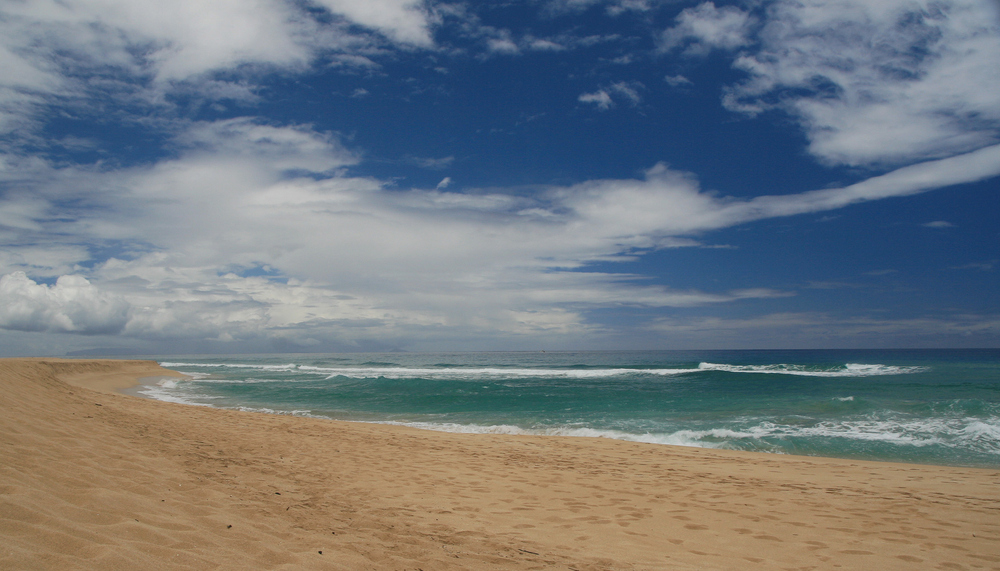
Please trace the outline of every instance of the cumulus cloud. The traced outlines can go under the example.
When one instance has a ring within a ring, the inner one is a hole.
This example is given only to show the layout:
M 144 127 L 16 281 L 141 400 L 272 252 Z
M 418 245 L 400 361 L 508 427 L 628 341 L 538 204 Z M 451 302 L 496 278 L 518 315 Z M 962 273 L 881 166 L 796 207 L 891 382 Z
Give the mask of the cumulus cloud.
M 23 331 L 44 332 L 60 332 L 84 334 L 113 334 L 121 332 L 127 321 L 129 304 L 120 297 L 100 291 L 82 276 L 72 275 L 60 276 L 53 286 L 35 283 L 22 272 L 15 272 L 0 277 L 0 328 Z
M 205 2 L 182 0 L 165 3 L 152 0 L 42 0 L 30 2 L 7 2 L 0 9 L 0 133 L 34 128 L 34 114 L 51 104 L 83 103 L 95 92 L 145 106 L 165 105 L 165 93 L 193 93 L 212 99 L 252 100 L 256 97 L 253 86 L 242 79 L 264 69 L 304 70 L 317 56 L 327 54 L 345 64 L 375 65 L 368 57 L 384 42 L 405 48 L 433 48 L 431 30 L 437 19 L 417 0 L 321 0 L 316 3 L 340 18 L 319 18 L 302 4 L 280 0 L 261 0 Z M 225 80 L 210 76 L 218 72 L 237 72 Z
M 660 43 L 659 50 L 666 52 L 684 47 L 683 53 L 687 55 L 702 55 L 716 49 L 734 50 L 750 44 L 750 33 L 757 20 L 748 13 L 734 6 L 725 6 L 718 9 L 713 2 L 706 2 L 696 7 L 684 9 L 675 19 L 676 24 L 662 33 L 659 39 Z
M 54 171 L 30 192 L 38 200 L 62 200 L 60 217 L 46 217 L 44 205 L 23 211 L 22 240 L 8 241 L 14 254 L 39 247 L 32 236 L 46 235 L 46 247 L 72 255 L 69 242 L 140 244 L 126 256 L 112 258 L 88 271 L 105 292 L 127 299 L 132 308 L 126 330 L 133 336 L 154 339 L 194 337 L 224 341 L 268 338 L 369 339 L 393 344 L 415 339 L 459 341 L 481 336 L 549 335 L 561 330 L 571 342 L 599 332 L 583 317 L 588 309 L 613 306 L 694 307 L 791 294 L 767 289 L 710 292 L 645 285 L 641 276 L 579 271 L 591 262 L 632 259 L 646 249 L 697 246 L 690 236 L 755 220 L 831 210 L 859 202 L 905 195 L 1000 174 L 1000 146 L 904 168 L 847 187 L 738 200 L 702 190 L 695 176 L 657 164 L 640 178 L 595 180 L 568 186 L 555 186 L 531 195 L 503 190 L 450 192 L 445 189 L 398 189 L 373 178 L 350 176 L 340 168 L 358 159 L 332 136 L 301 126 L 274 126 L 243 118 L 194 123 L 174 138 L 178 156 L 158 163 L 107 172 L 69 167 Z M 123 326 L 122 320 L 80 320 L 70 319 L 79 331 L 110 331 Z M 32 318 L 4 318 L 7 324 L 44 323 L 47 330 L 58 330 L 53 321 L 32 313 Z M 262 277 L 239 269 L 269 267 Z M 87 262 L 91 254 L 79 249 L 75 262 Z M 24 269 L 4 264 L 0 274 Z M 65 283 L 82 291 L 90 284 Z M 32 284 L 37 293 L 47 286 Z
M 351 174 L 362 155 L 346 147 L 337 133 L 244 117 L 215 121 L 144 118 L 161 135 L 169 133 L 168 155 L 129 167 L 54 165 L 28 153 L 0 156 L 0 180 L 8 184 L 0 202 L 1 327 L 18 330 L 129 335 L 138 339 L 284 340 L 303 346 L 368 339 L 390 346 L 418 339 L 458 341 L 479 338 L 564 336 L 566 345 L 604 332 L 585 317 L 588 310 L 606 307 L 697 307 L 792 295 L 772 289 L 716 291 L 680 290 L 646 284 L 643 276 L 582 271 L 595 262 L 632 260 L 648 249 L 698 246 L 697 234 L 761 219 L 832 210 L 860 202 L 910 194 L 1000 175 L 1000 147 L 989 142 L 996 138 L 996 30 L 983 4 L 925 3 L 919 13 L 889 0 L 875 5 L 829 0 L 794 3 L 773 2 L 761 29 L 748 11 L 706 3 L 684 11 L 661 37 L 661 49 L 692 55 L 743 50 L 737 64 L 749 77 L 727 93 L 726 106 L 749 114 L 780 108 L 800 120 L 814 155 L 832 164 L 914 163 L 847 187 L 749 199 L 730 198 L 701 188 L 696 176 L 658 164 L 636 179 L 607 179 L 538 189 L 452 189 L 447 176 L 434 188 L 401 188 L 393 181 Z M 431 8 L 417 0 L 318 1 L 336 17 L 315 18 L 298 3 L 277 1 L 153 4 L 140 0 L 5 3 L 0 21 L 0 121 L 11 130 L 29 123 L 36 107 L 85 101 L 93 85 L 128 91 L 147 105 L 165 105 L 166 93 L 254 101 L 256 69 L 299 70 L 323 54 L 332 65 L 375 69 L 381 48 L 431 49 L 438 14 L 463 10 L 459 4 Z M 517 36 L 467 19 L 467 36 L 493 52 L 556 51 L 599 42 L 603 38 Z M 604 110 L 642 104 L 644 85 L 625 81 L 600 84 L 577 101 Z M 447 168 L 455 157 L 403 159 L 425 168 Z M 647 1 L 608 2 L 609 10 L 647 10 Z M 679 75 L 664 78 L 672 87 L 691 83 Z
M 824 163 L 857 166 L 902 164 L 961 153 L 996 143 L 1000 129 L 1000 32 L 997 4 L 989 0 L 947 1 L 942 2 L 895 0 L 874 3 L 855 0 L 811 0 L 807 2 L 779 1 L 769 5 L 764 26 L 759 35 L 759 47 L 737 58 L 735 66 L 749 75 L 747 80 L 729 89 L 723 101 L 729 109 L 753 115 L 769 109 L 782 109 L 798 119 L 809 138 L 809 151 Z

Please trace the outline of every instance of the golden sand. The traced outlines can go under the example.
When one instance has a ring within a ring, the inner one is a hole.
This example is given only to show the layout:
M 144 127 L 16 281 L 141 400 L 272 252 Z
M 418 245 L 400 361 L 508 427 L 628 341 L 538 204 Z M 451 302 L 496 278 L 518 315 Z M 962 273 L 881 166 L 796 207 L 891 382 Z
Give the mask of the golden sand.
M 1000 470 L 942 467 L 772 455 L 650 445 L 602 439 L 437 433 L 406 428 L 237 412 L 159 402 L 113 393 L 143 377 L 175 374 L 147 361 L 4 359 L 0 361 L 0 569 L 351 569 L 407 570 L 498 569 L 638 570 L 643 569 L 1000 569 Z

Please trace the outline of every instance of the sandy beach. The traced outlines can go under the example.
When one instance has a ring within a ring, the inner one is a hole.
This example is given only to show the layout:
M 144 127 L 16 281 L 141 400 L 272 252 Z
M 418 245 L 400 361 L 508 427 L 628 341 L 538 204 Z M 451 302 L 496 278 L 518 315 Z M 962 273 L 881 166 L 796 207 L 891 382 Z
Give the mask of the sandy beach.
M 603 439 L 438 433 L 407 428 L 239 412 L 157 402 L 120 393 L 143 378 L 175 374 L 150 361 L 1 359 L 0 378 L 0 569 L 391 569 L 395 570 L 490 569 L 638 570 L 649 569 L 1000 569 L 1000 470 L 868 462 L 650 445 Z

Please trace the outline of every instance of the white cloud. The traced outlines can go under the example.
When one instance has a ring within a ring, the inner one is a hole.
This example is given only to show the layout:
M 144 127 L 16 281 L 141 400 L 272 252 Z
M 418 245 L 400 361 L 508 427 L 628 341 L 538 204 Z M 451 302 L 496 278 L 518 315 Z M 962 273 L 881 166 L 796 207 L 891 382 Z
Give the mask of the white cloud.
M 568 49 L 563 45 L 550 40 L 542 39 L 533 39 L 528 42 L 528 47 L 533 50 L 538 51 L 563 51 Z
M 611 95 L 614 94 L 620 100 L 624 99 L 630 106 L 635 107 L 641 103 L 642 99 L 639 91 L 645 87 L 642 83 L 634 81 L 630 82 L 623 81 L 614 83 L 593 93 L 586 93 L 582 94 L 578 97 L 578 101 L 584 103 L 588 103 L 596 105 L 600 110 L 605 111 L 615 106 L 615 102 Z
M 16 271 L 22 271 L 38 277 L 52 278 L 69 273 L 82 272 L 86 269 L 79 264 L 91 258 L 88 248 L 78 245 L 33 239 L 35 234 L 28 234 L 28 239 L 19 243 L 19 234 L 9 233 L 3 236 L 5 240 L 5 248 L 0 251 L 0 274 Z
M 262 124 L 252 118 L 235 118 L 221 121 L 193 123 L 174 140 L 184 148 L 186 156 L 207 155 L 257 162 L 266 159 L 269 168 L 276 168 L 280 170 L 299 169 L 315 172 L 324 172 L 335 168 L 358 163 L 358 158 L 344 148 L 334 136 L 328 133 L 318 133 L 306 126 L 277 127 Z
M 769 5 L 766 24 L 759 35 L 760 48 L 739 57 L 734 65 L 748 74 L 750 79 L 730 89 L 723 101 L 730 109 L 752 114 L 775 108 L 785 110 L 799 120 L 810 140 L 809 151 L 825 163 L 858 166 L 906 163 L 960 153 L 996 143 L 1000 124 L 1000 28 L 997 3 L 987 0 L 951 0 L 942 2 L 891 0 L 873 3 L 856 0 L 810 0 L 806 2 L 781 1 Z
M 307 33 L 312 32 L 291 5 L 276 0 L 224 1 L 206 3 L 188 0 L 165 3 L 148 0 L 41 0 L 28 3 L 8 3 L 4 6 L 8 48 L 26 54 L 34 67 L 53 68 L 71 63 L 84 66 L 115 67 L 136 75 L 144 75 L 149 69 L 158 80 L 185 79 L 211 70 L 231 67 L 243 63 L 264 63 L 287 65 L 304 62 L 309 56 Z M 41 46 L 33 45 L 41 39 Z
M 731 206 L 731 213 L 747 220 L 759 217 L 784 216 L 835 209 L 851 204 L 897 196 L 904 196 L 952 185 L 979 181 L 1000 175 L 1000 144 L 961 155 L 912 165 L 841 188 L 818 190 L 794 195 L 757 197 L 742 205 Z
M 332 12 L 344 15 L 353 22 L 380 31 L 391 39 L 400 43 L 423 47 L 433 46 L 431 27 L 437 22 L 432 14 L 424 8 L 422 0 L 316 0 L 317 3 L 327 8 Z
M 639 90 L 645 87 L 639 82 L 617 82 L 609 86 L 611 90 L 617 93 L 629 101 L 632 106 L 636 106 L 640 103 L 642 99 L 639 93 Z
M 30 279 L 21 271 L 0 277 L 0 328 L 24 331 L 44 331 L 89 334 L 112 334 L 120 332 L 126 323 L 129 306 L 122 298 L 99 291 L 84 277 L 73 275 L 60 276 L 53 287 L 37 283 Z
M 757 22 L 750 14 L 734 6 L 725 6 L 717 9 L 713 2 L 706 2 L 696 7 L 684 9 L 675 19 L 676 24 L 662 33 L 660 37 L 660 51 L 671 51 L 685 46 L 684 55 L 703 55 L 715 49 L 734 50 L 750 44 L 750 31 Z
M 931 228 L 938 228 L 936 229 L 949 228 L 956 226 L 955 225 L 947 221 L 934 221 L 923 224 L 923 226 Z
M 511 54 L 516 54 L 520 53 L 519 47 L 511 39 L 504 37 L 500 38 L 492 38 L 486 41 L 489 51 L 496 53 Z
M 949 269 L 962 270 L 970 269 L 986 271 L 991 271 L 997 264 L 998 260 L 995 259 L 984 262 L 977 262 L 956 266 L 949 267 Z
M 470 4 L 458 3 L 441 3 L 433 5 L 433 11 L 441 17 L 440 23 L 450 31 L 476 43 L 485 50 L 476 56 L 482 60 L 497 55 L 520 55 L 525 52 L 547 52 L 552 53 L 595 46 L 602 43 L 622 41 L 622 36 L 618 34 L 580 36 L 575 29 L 540 38 L 523 27 L 513 29 L 486 25 Z M 548 5 L 549 11 L 562 12 L 563 10 L 553 5 Z M 464 52 L 464 49 L 448 45 L 459 52 Z M 441 72 L 445 68 L 437 68 Z
M 612 16 L 617 16 L 628 11 L 646 12 L 652 9 L 654 5 L 661 3 L 664 0 L 548 0 L 547 5 L 547 10 L 557 13 L 578 11 L 586 9 L 596 5 L 604 4 L 607 13 Z
M 361 158 L 334 133 L 317 132 L 311 125 L 279 125 L 252 118 L 196 122 L 152 116 L 142 121 L 173 135 L 169 157 L 135 167 L 53 166 L 39 156 L 0 155 L 0 178 L 8 188 L 0 201 L 2 300 L 0 326 L 20 330 L 98 334 L 125 332 L 136 339 L 209 339 L 224 342 L 282 339 L 305 346 L 332 339 L 347 345 L 360 338 L 404 345 L 413 341 L 563 335 L 567 344 L 603 332 L 585 318 L 589 309 L 614 306 L 693 307 L 791 295 L 773 290 L 697 291 L 649 285 L 642 276 L 579 271 L 592 262 L 636 259 L 644 249 L 699 246 L 696 234 L 766 218 L 832 210 L 853 204 L 1000 175 L 1000 146 L 984 146 L 996 132 L 995 32 L 981 5 L 936 4 L 942 11 L 904 20 L 896 3 L 811 2 L 795 4 L 775 2 L 758 42 L 754 17 L 734 7 L 706 3 L 684 11 L 661 39 L 664 51 L 748 50 L 738 62 L 751 78 L 730 93 L 726 105 L 751 113 L 776 106 L 800 118 L 812 143 L 811 152 L 831 163 L 864 164 L 960 155 L 913 165 L 847 187 L 752 199 L 729 198 L 701 189 L 694 176 L 657 165 L 639 179 L 594 180 L 532 193 L 503 189 L 451 191 L 448 176 L 433 189 L 398 188 L 395 182 L 348 174 Z M 40 105 L 86 105 L 97 88 L 103 100 L 160 109 L 173 94 L 254 102 L 258 70 L 304 70 L 322 54 L 331 65 L 375 70 L 381 49 L 431 49 L 439 14 L 463 11 L 459 4 L 433 8 L 415 0 L 323 0 L 319 3 L 343 18 L 315 19 L 299 3 L 274 0 L 154 3 L 150 0 L 44 0 L 5 4 L 0 22 L 0 128 L 24 128 Z M 535 38 L 488 27 L 465 15 L 467 37 L 495 52 L 556 51 L 612 40 L 613 36 Z M 642 104 L 642 83 L 605 83 L 577 100 L 604 110 Z M 648 10 L 648 2 L 627 0 L 607 4 L 609 12 Z M 443 169 L 456 158 L 405 158 L 406 163 Z M 880 49 L 842 46 L 853 33 Z M 664 78 L 671 86 L 691 84 L 679 75 Z M 51 287 L 27 278 L 61 278 Z M 58 145 L 83 145 L 65 138 Z
M 578 101 L 585 103 L 591 103 L 597 105 L 598 108 L 602 110 L 607 110 L 614 105 L 613 101 L 607 91 L 602 89 L 595 92 L 582 94 L 578 97 Z
M 607 11 L 610 15 L 615 16 L 630 11 L 646 12 L 652 9 L 651 4 L 655 4 L 656 0 L 619 0 L 612 3 L 607 9 Z
M 674 76 L 666 76 L 664 79 L 665 82 L 672 87 L 676 87 L 693 85 L 692 81 L 682 75 L 676 75 Z
M 434 48 L 430 30 L 438 20 L 417 0 L 317 0 L 320 4 L 344 19 L 331 22 L 316 17 L 300 3 L 277 0 L 159 1 L 151 0 L 41 0 L 29 2 L 6 2 L 0 9 L 0 132 L 18 132 L 23 139 L 36 126 L 36 115 L 54 103 L 86 106 L 95 94 L 120 100 L 122 107 L 138 105 L 151 109 L 168 106 L 168 93 L 193 94 L 210 100 L 231 99 L 246 102 L 257 100 L 254 83 L 246 80 L 263 71 L 280 70 L 303 71 L 321 54 L 328 55 L 336 65 L 376 67 L 370 56 L 387 41 L 404 48 Z M 231 72 L 226 80 L 211 77 L 212 72 Z M 351 25 L 375 31 L 376 35 Z
M 455 160 L 454 155 L 443 157 L 419 157 L 409 156 L 405 158 L 406 162 L 422 168 L 433 170 L 439 170 L 444 169 L 453 164 Z
M 589 308 L 618 306 L 691 307 L 790 294 L 767 289 L 717 292 L 679 290 L 644 284 L 642 277 L 578 271 L 588 262 L 632 259 L 640 249 L 696 246 L 690 235 L 760 219 L 831 210 L 862 201 L 905 195 L 1000 174 L 1000 146 L 908 167 L 844 188 L 742 200 L 703 191 L 694 176 L 657 165 L 641 179 L 596 180 L 548 190 L 532 196 L 501 191 L 453 193 L 438 189 L 397 189 L 371 178 L 347 176 L 340 168 L 358 159 L 332 136 L 301 126 L 272 126 L 246 119 L 192 123 L 176 137 L 177 157 L 156 164 L 119 170 L 54 169 L 24 191 L 35 200 L 77 204 L 50 218 L 45 203 L 22 210 L 0 273 L 29 270 L 36 275 L 56 275 L 57 268 L 80 266 L 92 255 L 78 244 L 132 244 L 140 247 L 86 271 L 105 291 L 128 301 L 132 308 L 126 330 L 134 337 L 152 339 L 196 338 L 240 341 L 285 338 L 292 342 L 325 339 L 347 344 L 352 339 L 369 339 L 391 344 L 464 342 L 474 338 L 550 335 L 565 327 L 569 344 L 599 333 L 583 316 Z M 35 328 L 58 330 L 42 313 L 28 313 L 7 323 L 40 323 Z M 241 269 L 267 266 L 276 277 L 241 277 Z M 78 331 L 113 330 L 75 322 Z

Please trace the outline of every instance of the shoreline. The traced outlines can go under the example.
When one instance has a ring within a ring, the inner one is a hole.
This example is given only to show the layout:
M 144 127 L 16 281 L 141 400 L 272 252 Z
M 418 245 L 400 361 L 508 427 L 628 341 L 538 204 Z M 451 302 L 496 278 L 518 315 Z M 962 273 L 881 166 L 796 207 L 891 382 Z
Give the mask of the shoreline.
M 741 426 L 721 425 L 722 441 L 714 440 L 716 427 L 675 426 L 670 430 L 658 432 L 649 428 L 644 432 L 626 428 L 600 427 L 567 421 L 525 427 L 523 420 L 490 419 L 466 417 L 460 420 L 433 420 L 434 415 L 403 420 L 384 411 L 380 414 L 354 410 L 333 411 L 314 408 L 306 404 L 298 404 L 296 410 L 278 405 L 277 411 L 266 403 L 251 403 L 230 399 L 227 406 L 221 406 L 217 400 L 199 400 L 195 395 L 175 394 L 176 383 L 165 389 L 154 386 L 161 379 L 157 377 L 142 381 L 150 388 L 133 387 L 123 391 L 128 394 L 165 402 L 306 418 L 385 425 L 398 425 L 439 432 L 466 434 L 493 434 L 598 438 L 606 438 L 622 441 L 718 450 L 745 450 L 759 453 L 895 463 L 992 469 L 1000 467 L 995 457 L 977 448 L 977 431 L 967 436 L 965 429 L 979 429 L 967 422 L 957 427 L 947 424 L 946 429 L 929 424 L 930 435 L 921 432 L 929 423 L 940 419 L 932 418 L 922 427 L 903 420 L 893 426 L 894 419 L 888 416 L 887 427 L 879 426 L 883 439 L 876 438 L 875 448 L 866 446 L 865 430 L 871 430 L 855 409 L 853 418 L 844 423 L 855 425 L 832 437 L 845 437 L 849 444 L 832 446 L 827 443 L 813 446 L 809 438 L 819 439 L 813 432 L 804 437 L 794 432 L 797 424 L 767 428 L 769 418 L 763 418 L 757 426 L 745 423 Z M 228 356 L 226 365 L 219 365 L 217 359 L 209 358 L 206 365 L 194 358 L 181 359 L 185 362 L 165 361 L 165 365 L 196 367 L 200 372 L 187 374 L 192 381 L 207 371 L 215 373 L 211 367 L 231 367 L 291 371 L 300 368 L 296 363 L 287 364 L 285 355 L 277 365 L 273 360 L 262 365 L 250 356 L 243 356 L 250 365 L 245 365 L 238 357 L 234 363 Z M 784 366 L 794 371 L 806 370 L 805 375 L 826 373 L 837 368 L 818 360 L 807 370 L 805 365 L 785 365 L 745 366 L 714 365 L 715 369 L 732 368 L 742 372 L 784 373 Z M 860 365 L 848 363 L 841 368 L 865 371 L 881 371 L 873 374 L 900 374 L 929 371 L 928 366 Z M 369 363 L 335 366 L 315 363 L 301 365 L 303 371 L 337 371 L 351 377 Z M 892 450 L 893 437 L 910 444 L 906 450 Z M 829 397 L 830 401 L 855 401 L 855 396 Z M 237 383 L 240 378 L 222 374 L 220 378 Z M 863 434 L 851 442 L 851 428 Z M 382 369 L 371 372 L 381 380 Z M 742 444 L 741 439 L 750 439 L 751 445 Z M 664 370 L 688 372 L 688 368 Z M 927 442 L 941 445 L 923 448 Z M 970 448 L 961 448 L 962 443 L 970 444 Z M 786 413 L 795 417 L 797 410 Z M 706 368 L 703 362 L 696 370 Z M 396 374 L 395 368 L 385 374 Z
M 169 402 L 144 394 L 141 392 L 145 387 L 158 385 L 161 381 L 176 379 L 181 380 L 193 378 L 188 375 L 167 369 L 166 370 L 178 375 L 169 374 L 159 375 L 154 375 L 136 378 L 131 386 L 115 388 L 116 392 L 126 395 L 162 402 Z M 173 403 L 176 404 L 185 404 L 183 403 Z
M 216 408 L 187 406 L 116 393 L 127 380 L 177 375 L 150 361 L 0 359 L 0 439 L 0 567 L 26 569 L 180 568 L 211 569 L 526 569 L 544 567 L 579 569 L 771 569 L 798 566 L 895 569 L 949 567 L 1000 569 L 1000 470 L 830 459 L 569 437 L 447 433 L 400 426 L 248 413 Z

